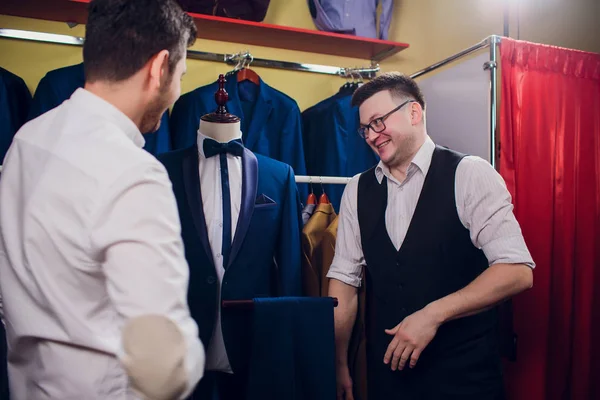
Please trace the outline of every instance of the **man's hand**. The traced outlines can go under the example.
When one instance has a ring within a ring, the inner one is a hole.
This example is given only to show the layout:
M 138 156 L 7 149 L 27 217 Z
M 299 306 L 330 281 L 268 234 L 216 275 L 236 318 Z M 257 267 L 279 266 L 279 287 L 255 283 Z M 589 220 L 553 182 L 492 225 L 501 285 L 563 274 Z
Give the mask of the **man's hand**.
M 410 369 L 415 366 L 422 352 L 434 337 L 441 323 L 426 307 L 406 317 L 402 322 L 392 329 L 385 330 L 386 333 L 394 337 L 389 345 L 384 357 L 384 363 L 387 364 L 391 362 L 391 369 L 395 371 L 397 369 L 402 370 L 410 358 Z
M 352 380 L 350 376 L 348 365 L 338 365 L 336 368 L 337 395 L 337 400 L 354 400 L 353 393 L 353 385 Z

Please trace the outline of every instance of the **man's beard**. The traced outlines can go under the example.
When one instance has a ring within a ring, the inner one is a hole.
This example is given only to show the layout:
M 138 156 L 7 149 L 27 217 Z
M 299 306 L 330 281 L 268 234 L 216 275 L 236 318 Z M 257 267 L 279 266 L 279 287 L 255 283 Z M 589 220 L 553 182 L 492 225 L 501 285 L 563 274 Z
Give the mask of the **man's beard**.
M 165 87 L 164 91 L 162 88 L 158 95 L 148 106 L 145 113 L 142 118 L 140 126 L 140 131 L 143 133 L 152 133 L 157 131 L 160 127 L 163 113 L 167 110 L 169 106 L 168 93 Z

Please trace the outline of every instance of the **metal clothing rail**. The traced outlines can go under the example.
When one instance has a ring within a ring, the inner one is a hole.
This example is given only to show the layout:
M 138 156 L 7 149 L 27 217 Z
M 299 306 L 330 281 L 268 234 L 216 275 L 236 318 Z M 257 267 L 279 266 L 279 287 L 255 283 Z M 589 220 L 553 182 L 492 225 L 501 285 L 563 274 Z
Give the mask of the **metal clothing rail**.
M 493 44 L 497 44 L 500 43 L 501 37 L 496 35 L 491 35 L 480 42 L 466 49 L 447 58 L 429 66 L 410 75 L 410 77 L 414 79 L 423 75 L 427 73 L 435 70 L 460 58 L 464 57 L 477 51 L 481 49 L 489 47 Z
M 324 184 L 346 184 L 353 178 L 349 177 L 344 177 L 322 176 L 295 176 L 296 183 Z
M 435 70 L 456 60 L 482 49 L 489 47 L 490 56 L 490 60 L 484 64 L 483 68 L 490 71 L 490 163 L 494 168 L 498 168 L 496 160 L 497 156 L 496 141 L 497 135 L 498 95 L 498 46 L 501 42 L 503 36 L 491 35 L 475 45 L 468 48 L 458 53 L 427 67 L 410 75 L 410 77 L 414 79 Z
M 345 68 L 330 66 L 310 64 L 255 58 L 248 52 L 233 54 L 226 54 L 205 52 L 194 50 L 188 50 L 187 54 L 187 58 L 191 59 L 220 62 L 224 62 L 230 65 L 234 65 L 238 63 L 241 56 L 246 58 L 250 57 L 253 66 L 290 70 L 350 77 L 357 75 L 364 78 L 371 78 L 375 77 L 380 68 L 378 64 L 374 63 L 370 66 L 365 68 Z M 33 31 L 9 29 L 0 28 L 0 37 L 14 39 L 48 43 L 78 46 L 83 46 L 84 38 L 66 35 L 37 32 Z

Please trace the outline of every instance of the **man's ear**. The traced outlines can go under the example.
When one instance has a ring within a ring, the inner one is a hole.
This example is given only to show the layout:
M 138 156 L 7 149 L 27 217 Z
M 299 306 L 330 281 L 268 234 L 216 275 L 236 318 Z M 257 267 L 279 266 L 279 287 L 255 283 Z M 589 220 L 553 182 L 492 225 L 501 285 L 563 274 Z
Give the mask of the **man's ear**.
M 410 116 L 412 125 L 416 125 L 423 121 L 423 110 L 419 103 L 415 102 L 413 102 L 409 105 L 411 105 Z
M 162 50 L 154 56 L 149 60 L 149 84 L 151 89 L 159 89 L 164 79 L 164 76 L 168 73 L 167 69 L 170 55 L 168 50 Z

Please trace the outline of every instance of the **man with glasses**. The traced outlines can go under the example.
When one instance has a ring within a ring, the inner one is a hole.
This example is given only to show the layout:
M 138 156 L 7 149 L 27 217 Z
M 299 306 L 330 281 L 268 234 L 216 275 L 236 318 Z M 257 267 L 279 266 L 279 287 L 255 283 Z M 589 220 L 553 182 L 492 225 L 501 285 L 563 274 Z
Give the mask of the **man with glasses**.
M 338 399 L 354 399 L 347 357 L 348 345 L 357 312 L 357 289 L 364 277 L 366 284 L 367 379 L 369 399 L 441 399 L 482 400 L 503 398 L 502 374 L 496 334 L 496 304 L 532 286 L 534 264 L 512 211 L 511 198 L 502 179 L 489 163 L 477 157 L 467 156 L 434 144 L 427 133 L 425 122 L 425 103 L 419 87 L 412 79 L 397 73 L 389 73 L 378 77 L 359 88 L 353 96 L 353 104 L 359 106 L 360 122 L 359 132 L 381 159 L 377 166 L 353 178 L 346 188 L 342 199 L 335 257 L 329 271 L 329 295 L 340 299 L 335 315 Z

